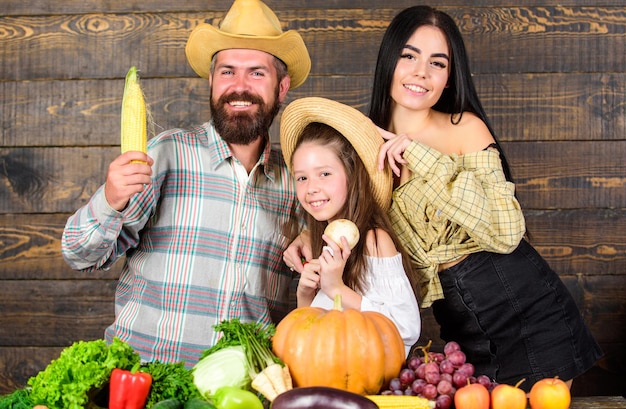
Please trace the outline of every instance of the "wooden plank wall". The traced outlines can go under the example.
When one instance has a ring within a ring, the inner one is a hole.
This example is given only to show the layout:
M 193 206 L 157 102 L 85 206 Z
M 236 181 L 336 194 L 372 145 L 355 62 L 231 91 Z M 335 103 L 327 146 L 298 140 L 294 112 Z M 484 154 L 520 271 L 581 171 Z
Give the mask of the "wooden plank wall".
M 103 181 L 108 162 L 119 153 L 119 112 L 125 72 L 133 64 L 140 68 L 146 95 L 159 130 L 203 122 L 209 117 L 207 83 L 197 77 L 185 61 L 184 46 L 190 31 L 202 21 L 216 22 L 230 6 L 231 0 L 146 1 L 98 0 L 34 1 L 2 0 L 0 10 L 0 394 L 22 386 L 73 341 L 100 338 L 113 317 L 113 295 L 119 268 L 88 275 L 72 272 L 60 256 L 60 237 L 67 216 L 84 203 Z M 573 395 L 625 394 L 626 380 L 626 113 L 626 11 L 624 0 L 516 0 L 439 0 L 436 4 L 455 18 L 466 38 L 477 86 L 511 161 L 533 243 L 561 275 L 606 354 L 596 367 L 574 384 Z M 378 45 L 387 24 L 398 11 L 416 3 L 408 0 L 395 0 L 381 6 L 378 0 L 267 0 L 287 28 L 300 30 L 313 56 L 312 74 L 303 86 L 291 92 L 288 99 L 313 95 L 334 98 L 366 111 Z M 424 313 L 423 344 L 432 338 L 441 347 L 436 325 L 427 309 Z

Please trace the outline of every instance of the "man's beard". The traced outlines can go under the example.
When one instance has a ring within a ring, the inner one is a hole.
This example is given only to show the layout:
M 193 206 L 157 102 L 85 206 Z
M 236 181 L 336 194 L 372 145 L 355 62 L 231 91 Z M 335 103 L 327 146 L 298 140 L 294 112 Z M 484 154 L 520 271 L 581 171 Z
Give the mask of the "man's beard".
M 211 97 L 210 105 L 214 127 L 225 142 L 233 144 L 248 145 L 261 136 L 265 139 L 269 139 L 269 129 L 281 106 L 278 97 L 279 90 L 276 88 L 273 105 L 267 105 L 260 96 L 253 95 L 248 92 L 238 93 L 233 93 L 221 96 L 216 103 Z M 229 101 L 248 101 L 258 106 L 258 110 L 254 115 L 247 112 L 237 112 L 230 114 L 225 107 Z

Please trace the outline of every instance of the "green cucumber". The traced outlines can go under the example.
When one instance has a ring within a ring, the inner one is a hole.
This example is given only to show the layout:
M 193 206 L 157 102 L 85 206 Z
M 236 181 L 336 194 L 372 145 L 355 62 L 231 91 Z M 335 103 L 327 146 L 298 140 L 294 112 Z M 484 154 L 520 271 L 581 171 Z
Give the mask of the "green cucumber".
M 172 399 L 168 399 L 158 402 L 151 407 L 151 409 L 183 409 L 183 403 L 179 400 L 175 398 L 170 398 Z
M 184 409 L 216 409 L 216 406 L 210 402 L 200 398 L 190 398 L 184 405 Z

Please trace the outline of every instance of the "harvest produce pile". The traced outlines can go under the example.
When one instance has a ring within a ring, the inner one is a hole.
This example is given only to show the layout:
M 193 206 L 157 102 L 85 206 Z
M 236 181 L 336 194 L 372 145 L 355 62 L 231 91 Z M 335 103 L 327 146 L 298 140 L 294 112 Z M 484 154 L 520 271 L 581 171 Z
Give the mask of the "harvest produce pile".
M 361 341 L 352 340 L 352 346 L 337 344 L 338 334 L 331 334 L 329 322 L 339 331 L 360 332 L 360 327 L 346 328 L 360 312 L 356 310 L 323 310 L 319 321 L 322 329 L 309 324 L 300 329 L 288 324 L 302 314 L 314 312 L 311 307 L 297 308 L 275 328 L 261 328 L 258 324 L 241 322 L 235 319 L 218 324 L 214 328 L 223 334 L 218 343 L 206 351 L 190 371 L 181 363 L 140 362 L 139 355 L 125 342 L 115 338 L 109 346 L 104 340 L 79 341 L 67 348 L 42 371 L 28 381 L 28 386 L 0 398 L 0 409 L 77 409 L 81 408 L 148 409 L 384 409 L 397 408 L 420 409 L 526 409 L 527 401 L 524 391 L 512 385 L 497 385 L 483 375 L 477 375 L 456 342 L 446 343 L 443 353 L 429 352 L 430 344 L 421 348 L 425 356 L 404 360 L 401 339 L 397 347 L 399 354 L 387 353 L 388 343 L 382 342 L 376 352 L 370 343 L 372 337 L 357 337 Z M 317 374 L 312 378 L 304 378 L 300 384 L 293 385 L 291 368 L 281 358 L 297 340 L 312 337 L 315 332 L 320 343 L 326 340 L 342 348 L 359 349 L 358 341 L 370 348 L 347 360 L 346 354 L 335 349 L 327 359 L 337 363 L 333 370 L 313 364 L 300 367 L 302 356 L 291 354 L 297 368 Z M 531 409 L 568 409 L 570 400 L 569 389 L 562 380 L 551 378 L 536 383 L 529 392 Z M 369 372 L 354 372 L 371 356 L 378 354 L 379 367 L 368 361 Z M 279 330 L 293 337 L 291 342 L 277 346 L 271 344 L 280 336 Z M 386 327 L 384 335 L 388 341 L 399 334 L 394 327 Z M 379 379 L 375 387 L 367 378 Z M 347 317 L 346 325 L 334 325 Z
M 104 340 L 78 341 L 67 348 L 43 370 L 28 380 L 28 386 L 0 398 L 0 409 L 77 409 L 81 408 L 140 409 L 263 409 L 267 407 L 274 409 L 317 408 L 321 401 L 326 409 L 374 409 L 383 408 L 364 396 L 342 389 L 327 387 L 293 388 L 288 367 L 271 350 L 274 327 L 264 329 L 258 324 L 240 322 L 237 318 L 214 326 L 222 335 L 218 343 L 206 351 L 190 371 L 181 363 L 140 362 L 140 357 L 128 344 L 116 338 L 109 346 Z M 419 409 L 431 409 L 430 405 L 412 407 Z

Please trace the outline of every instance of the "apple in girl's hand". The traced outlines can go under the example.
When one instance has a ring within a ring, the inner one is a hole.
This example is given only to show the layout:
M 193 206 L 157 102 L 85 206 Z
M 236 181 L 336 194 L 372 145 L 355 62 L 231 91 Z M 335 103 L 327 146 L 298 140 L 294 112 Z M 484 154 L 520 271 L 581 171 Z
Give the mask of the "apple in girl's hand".
M 337 219 L 330 222 L 323 233 L 328 236 L 341 248 L 342 244 L 341 237 L 345 237 L 351 250 L 358 243 L 360 236 L 358 228 L 355 223 L 347 219 Z
M 533 385 L 529 394 L 530 405 L 532 409 L 568 409 L 570 405 L 571 399 L 570 389 L 565 382 L 556 377 L 554 378 L 546 378 L 539 381 Z
M 527 400 L 525 391 L 519 388 L 519 385 L 526 380 L 522 379 L 514 386 L 504 384 L 500 384 L 491 391 L 491 409 L 526 409 L 527 405 Z
M 489 409 L 490 405 L 490 394 L 486 387 L 478 383 L 471 384 L 468 384 L 458 389 L 457 390 L 454 395 L 454 404 L 456 409 Z

